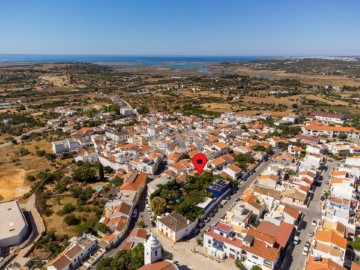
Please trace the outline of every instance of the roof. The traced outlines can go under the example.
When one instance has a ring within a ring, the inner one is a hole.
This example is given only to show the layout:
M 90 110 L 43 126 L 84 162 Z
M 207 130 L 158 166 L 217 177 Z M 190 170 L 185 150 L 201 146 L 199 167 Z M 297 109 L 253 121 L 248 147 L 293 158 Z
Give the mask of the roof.
M 154 263 L 145 265 L 138 269 L 139 270 L 177 270 L 178 268 L 172 263 L 168 261 L 162 261 Z
M 272 261 L 274 263 L 280 252 L 280 248 L 279 246 L 275 247 L 270 247 L 266 245 L 266 243 L 260 240 L 254 236 L 254 238 L 253 242 L 251 246 L 242 245 L 241 248 L 246 251 L 263 258 Z
M 10 201 L 0 203 L 0 214 L 1 218 L 0 235 L 0 240 L 12 237 L 16 237 L 23 231 L 26 226 L 27 228 L 27 222 L 24 216 L 22 211 L 19 206 L 18 202 L 14 200 Z
M 293 218 L 296 219 L 298 218 L 300 214 L 300 210 L 299 210 L 288 205 L 286 205 L 284 209 L 284 212 L 289 215 Z
M 337 264 L 331 260 L 326 258 L 323 258 L 319 261 L 315 261 L 313 256 L 310 256 L 306 269 L 307 270 L 345 270 L 345 268 Z
M 170 214 L 163 217 L 159 219 L 159 223 L 160 222 L 170 229 L 175 232 L 179 231 L 187 227 L 188 224 L 187 223 L 188 220 L 182 215 L 176 212 L 174 212 Z
M 128 237 L 128 239 L 132 238 L 133 237 L 137 237 L 142 238 L 146 240 L 146 231 L 145 229 L 135 228 L 137 229 L 133 229 L 130 233 Z
M 358 130 L 354 128 L 350 127 L 334 126 L 319 126 L 310 125 L 302 127 L 306 130 L 313 130 L 328 131 L 345 132 L 360 132 L 360 130 Z
M 57 270 L 61 270 L 67 268 L 67 267 L 71 262 L 66 256 L 60 255 L 59 256 L 49 263 L 49 265 L 51 265 L 57 269 Z
M 76 245 L 74 246 L 66 252 L 66 256 L 70 258 L 72 258 L 76 257 L 76 255 L 80 253 L 82 249 L 79 245 Z
M 334 232 L 330 231 L 318 231 L 316 234 L 316 240 L 318 241 L 332 243 L 337 246 L 341 248 L 346 249 L 347 245 L 347 240 L 343 237 Z

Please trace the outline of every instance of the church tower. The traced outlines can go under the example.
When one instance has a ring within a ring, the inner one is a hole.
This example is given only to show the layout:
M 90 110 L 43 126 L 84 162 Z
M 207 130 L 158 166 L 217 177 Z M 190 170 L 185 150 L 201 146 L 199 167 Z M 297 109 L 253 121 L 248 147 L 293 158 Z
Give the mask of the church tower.
M 144 245 L 144 261 L 145 265 L 154 263 L 162 258 L 162 246 L 158 239 L 152 234 L 151 234 L 149 238 Z

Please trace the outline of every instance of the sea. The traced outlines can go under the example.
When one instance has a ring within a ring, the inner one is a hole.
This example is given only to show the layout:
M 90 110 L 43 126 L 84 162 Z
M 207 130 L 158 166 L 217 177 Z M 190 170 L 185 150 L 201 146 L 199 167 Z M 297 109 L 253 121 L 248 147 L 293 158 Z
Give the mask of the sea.
M 179 70 L 184 69 L 190 69 L 195 68 L 201 71 L 201 69 L 207 65 L 216 63 L 227 62 L 246 62 L 272 58 L 273 57 L 250 56 L 134 56 L 112 55 L 51 55 L 29 54 L 0 54 L 0 65 L 15 63 L 16 64 L 25 63 L 77 63 L 81 62 L 101 64 L 103 65 L 136 66 L 161 66 Z

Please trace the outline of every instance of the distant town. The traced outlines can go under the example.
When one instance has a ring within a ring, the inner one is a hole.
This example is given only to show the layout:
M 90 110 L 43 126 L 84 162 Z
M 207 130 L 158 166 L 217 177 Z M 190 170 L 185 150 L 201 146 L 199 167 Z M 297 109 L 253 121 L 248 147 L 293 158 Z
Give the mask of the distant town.
M 178 70 L 156 67 L 120 67 L 80 63 L 12 65 L 0 67 L 0 133 L 1 148 L 0 171 L 0 269 L 94 270 L 125 269 L 222 269 L 281 270 L 360 269 L 360 219 L 359 208 L 360 150 L 359 77 L 348 68 L 346 76 L 338 69 L 349 59 L 308 59 L 306 63 L 326 61 L 333 61 L 335 73 L 321 75 L 321 71 L 306 72 L 294 77 L 267 67 L 277 65 L 282 66 L 287 59 L 240 63 L 209 64 L 206 70 Z M 200 175 L 191 159 L 200 153 L 206 155 L 207 163 Z

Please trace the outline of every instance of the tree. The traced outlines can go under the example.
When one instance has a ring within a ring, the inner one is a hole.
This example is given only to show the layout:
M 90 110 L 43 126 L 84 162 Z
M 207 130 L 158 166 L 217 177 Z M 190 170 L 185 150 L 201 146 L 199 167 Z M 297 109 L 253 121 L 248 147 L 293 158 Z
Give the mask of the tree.
M 342 140 L 346 140 L 347 138 L 347 134 L 341 133 L 338 135 L 338 139 Z
M 106 174 L 109 174 L 113 173 L 114 170 L 109 166 L 105 166 L 104 169 Z
M 75 211 L 76 207 L 70 203 L 66 203 L 63 208 L 63 209 L 57 212 L 60 215 L 64 215 L 69 214 Z
M 93 169 L 90 163 L 84 163 L 83 165 L 73 171 L 72 176 L 74 180 L 81 182 L 91 182 L 95 180 L 96 174 L 95 170 Z
M 72 226 L 77 225 L 80 223 L 80 219 L 78 218 L 73 214 L 68 214 L 70 215 L 66 215 L 64 218 L 64 222 L 68 225 Z
M 251 269 L 252 270 L 262 270 L 262 268 L 261 267 L 257 265 L 253 265 Z
M 240 259 L 239 261 L 238 257 L 234 262 L 235 266 L 239 269 L 241 270 L 245 270 L 246 269 L 244 265 L 241 261 Z
M 165 211 L 166 207 L 166 200 L 161 197 L 154 197 L 151 201 L 151 209 L 154 211 L 155 215 L 159 215 L 163 213 Z
M 114 186 L 118 187 L 122 185 L 124 180 L 121 178 L 117 176 L 115 176 L 111 181 L 111 182 Z
M 99 162 L 98 164 L 98 168 L 99 180 L 103 180 L 104 178 L 104 169 L 103 165 Z

